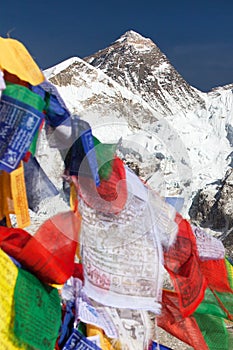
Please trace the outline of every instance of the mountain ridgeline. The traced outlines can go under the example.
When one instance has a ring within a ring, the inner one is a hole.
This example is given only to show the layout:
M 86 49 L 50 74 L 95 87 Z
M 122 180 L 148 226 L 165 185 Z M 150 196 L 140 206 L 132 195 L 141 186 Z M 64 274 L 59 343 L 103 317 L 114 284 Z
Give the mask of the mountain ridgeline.
M 71 112 L 79 115 L 90 123 L 97 136 L 108 142 L 123 137 L 122 156 L 132 163 L 136 162 L 143 176 L 156 190 L 161 191 L 158 184 L 162 176 L 163 195 L 171 194 L 185 197 L 187 206 L 191 206 L 192 200 L 199 190 L 224 178 L 233 163 L 233 84 L 215 88 L 207 93 L 202 92 L 191 86 L 186 82 L 152 40 L 148 39 L 133 31 L 128 31 L 108 47 L 82 59 L 78 57 L 73 57 L 59 64 L 44 71 L 45 75 L 57 88 Z

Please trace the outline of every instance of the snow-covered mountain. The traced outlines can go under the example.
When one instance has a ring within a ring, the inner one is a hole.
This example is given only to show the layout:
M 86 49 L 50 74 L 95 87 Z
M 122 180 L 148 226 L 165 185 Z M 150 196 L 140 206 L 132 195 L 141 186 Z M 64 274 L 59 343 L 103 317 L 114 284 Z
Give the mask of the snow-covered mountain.
M 139 94 L 153 109 L 165 115 L 176 113 L 183 110 L 192 110 L 196 105 L 203 106 L 204 102 L 202 98 L 195 89 L 190 86 L 174 68 L 163 53 L 160 50 L 150 39 L 142 37 L 141 35 L 133 31 L 128 31 L 107 48 L 83 59 L 95 67 L 100 69 L 110 77 L 122 86 L 124 86 L 135 94 Z
M 104 142 L 114 142 L 122 136 L 122 142 L 119 151 L 124 159 L 130 163 L 137 163 L 141 171 L 140 175 L 154 188 L 165 196 L 172 195 L 185 196 L 186 208 L 189 207 L 191 199 L 199 189 L 216 180 L 224 177 L 227 170 L 231 165 L 233 125 L 233 97 L 231 85 L 215 89 L 208 93 L 204 93 L 190 86 L 175 69 L 166 57 L 153 42 L 130 30 L 123 35 L 109 47 L 83 59 L 74 57 L 44 71 L 45 75 L 57 88 L 72 113 L 78 114 L 90 123 L 93 129 L 93 133 Z

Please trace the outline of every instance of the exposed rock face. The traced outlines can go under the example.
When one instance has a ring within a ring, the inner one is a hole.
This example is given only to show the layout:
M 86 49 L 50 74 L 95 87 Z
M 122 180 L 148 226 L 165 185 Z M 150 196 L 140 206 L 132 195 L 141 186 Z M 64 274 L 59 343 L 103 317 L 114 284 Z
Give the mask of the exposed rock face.
M 174 68 L 166 57 L 154 43 L 150 39 L 142 37 L 141 35 L 132 31 L 128 31 L 117 40 L 113 44 L 107 48 L 99 51 L 91 56 L 84 58 L 87 62 L 106 73 L 111 78 L 134 93 L 139 94 L 150 106 L 156 110 L 162 111 L 165 115 L 180 111 L 193 109 L 195 105 L 204 106 L 204 101 L 197 92 L 197 91 L 188 84 Z M 168 108 L 172 99 L 173 109 Z
M 233 236 L 233 169 L 229 169 L 224 179 L 217 184 L 218 185 L 214 184 L 207 186 L 203 189 L 198 191 L 194 199 L 189 211 L 190 218 L 195 222 L 205 228 L 209 228 L 222 234 L 222 239 L 224 239 L 226 244 L 230 236 Z

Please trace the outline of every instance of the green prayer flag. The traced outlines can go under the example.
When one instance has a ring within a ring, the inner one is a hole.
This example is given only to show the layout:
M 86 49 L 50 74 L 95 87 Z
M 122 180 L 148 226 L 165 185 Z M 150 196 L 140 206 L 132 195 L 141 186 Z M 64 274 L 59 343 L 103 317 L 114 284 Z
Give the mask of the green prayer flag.
M 108 144 L 102 143 L 95 137 L 93 137 L 94 141 L 95 150 L 98 166 L 98 172 L 101 180 L 108 180 L 112 172 L 112 162 L 113 162 L 117 146 L 117 144 Z
M 198 325 L 207 344 L 209 348 L 209 350 L 230 350 L 233 349 L 229 347 L 229 335 L 224 322 L 224 319 L 216 316 L 211 315 L 197 314 L 195 313 L 194 315 Z
M 42 98 L 42 97 L 23 86 L 11 83 L 6 82 L 6 88 L 3 92 L 3 95 L 6 95 L 18 100 L 32 107 L 41 112 L 42 112 L 45 106 L 45 102 Z
M 199 305 L 195 312 L 199 314 L 208 314 L 219 317 L 226 318 L 226 314 L 220 306 L 211 290 L 207 288 L 205 292 L 205 296 L 203 300 Z
M 203 300 L 196 310 L 193 315 L 195 318 L 205 340 L 210 350 L 229 350 L 233 349 L 233 334 L 227 330 L 227 322 L 231 323 L 233 327 L 233 323 L 228 320 L 233 311 L 233 301 L 231 293 L 222 293 L 214 291 L 214 292 L 207 288 L 205 292 L 205 296 Z
M 57 339 L 59 330 L 61 323 L 61 311 L 60 298 L 57 289 L 43 283 L 33 275 L 27 271 L 19 268 L 14 294 L 14 304 L 15 310 L 14 329 L 15 335 L 22 341 L 32 346 L 37 349 L 44 350 L 53 350 Z

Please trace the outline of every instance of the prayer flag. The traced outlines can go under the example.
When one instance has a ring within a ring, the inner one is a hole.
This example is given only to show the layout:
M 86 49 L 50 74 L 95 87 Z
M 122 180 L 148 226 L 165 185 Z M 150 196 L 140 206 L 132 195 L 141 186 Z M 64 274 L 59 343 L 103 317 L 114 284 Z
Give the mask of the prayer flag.
M 24 170 L 23 162 L 21 162 L 20 166 L 15 170 L 11 172 L 10 176 L 11 182 L 11 190 L 14 207 L 14 212 L 16 216 L 17 224 L 18 228 L 23 228 L 29 226 L 30 224 L 30 217 L 28 209 L 28 203 L 26 189 L 25 185 Z
M 37 85 L 43 82 L 45 78 L 42 72 L 37 65 L 33 59 L 24 45 L 20 41 L 10 38 L 4 38 L 0 37 L 0 50 L 1 54 L 0 61 L 0 68 L 2 71 L 6 70 L 11 73 L 16 75 L 21 79 L 32 84 L 33 85 Z
M 99 347 L 89 340 L 82 334 L 77 330 L 75 328 L 71 336 L 63 348 L 63 350 L 101 350 Z
M 29 350 L 26 344 L 18 339 L 15 335 L 13 331 L 13 323 L 14 315 L 13 311 L 14 301 L 14 290 L 18 274 L 18 270 L 16 266 L 2 249 L 0 249 L 0 311 L 0 350 L 6 350 L 4 349 L 15 350 Z
M 53 350 L 57 339 L 61 321 L 61 310 L 59 294 L 57 289 L 42 283 L 34 276 L 30 273 L 22 269 L 19 269 L 14 292 L 14 309 L 15 313 L 14 322 L 14 331 L 17 337 L 24 342 L 40 350 Z
M 197 251 L 196 240 L 188 221 L 183 219 L 180 214 L 177 213 L 176 217 L 176 221 L 178 225 L 178 234 L 175 243 L 166 251 L 164 251 L 164 265 L 169 273 L 174 285 L 175 290 L 178 294 L 180 306 L 180 310 L 183 316 L 185 317 L 192 314 L 200 303 L 204 297 L 204 293 L 207 285 L 207 282 L 200 268 L 200 263 Z
M 10 172 L 16 169 L 22 159 L 29 148 L 33 138 L 41 123 L 44 117 L 42 113 L 30 106 L 3 94 L 0 104 L 0 169 Z
M 179 298 L 177 293 L 172 291 L 163 290 L 162 303 L 162 310 L 161 314 L 157 318 L 158 326 L 162 328 L 166 331 L 192 347 L 196 350 L 209 350 L 199 327 L 196 320 L 193 316 L 185 317 L 182 316 L 179 305 Z

